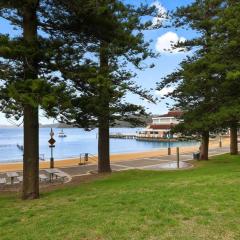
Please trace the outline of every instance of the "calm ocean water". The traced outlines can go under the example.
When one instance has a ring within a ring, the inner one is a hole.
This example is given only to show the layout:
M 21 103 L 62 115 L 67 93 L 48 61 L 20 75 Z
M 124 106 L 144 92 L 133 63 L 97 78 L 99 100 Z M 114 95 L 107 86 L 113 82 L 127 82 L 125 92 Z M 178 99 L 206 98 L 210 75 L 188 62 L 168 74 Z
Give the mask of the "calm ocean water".
M 82 129 L 72 128 L 63 129 L 67 137 L 65 138 L 59 138 L 58 135 L 61 129 L 53 129 L 55 133 L 56 146 L 54 149 L 54 159 L 61 159 L 75 157 L 79 156 L 80 153 L 84 153 L 86 152 L 94 154 L 98 153 L 97 152 L 97 130 L 87 132 Z M 22 151 L 18 149 L 17 144 L 23 145 L 23 128 L 0 128 L 0 162 L 7 162 L 22 161 Z M 169 147 L 167 143 L 153 142 L 148 142 L 132 140 L 120 139 L 111 139 L 110 144 L 110 149 L 111 153 L 122 153 L 137 152 L 155 150 Z M 50 137 L 49 135 L 50 129 L 48 128 L 40 128 L 40 154 L 44 154 L 45 159 L 50 159 L 50 151 L 48 141 Z M 112 128 L 110 132 L 132 133 L 142 129 L 132 128 Z M 170 144 L 174 147 L 178 146 L 182 146 L 195 145 L 197 142 L 178 142 Z

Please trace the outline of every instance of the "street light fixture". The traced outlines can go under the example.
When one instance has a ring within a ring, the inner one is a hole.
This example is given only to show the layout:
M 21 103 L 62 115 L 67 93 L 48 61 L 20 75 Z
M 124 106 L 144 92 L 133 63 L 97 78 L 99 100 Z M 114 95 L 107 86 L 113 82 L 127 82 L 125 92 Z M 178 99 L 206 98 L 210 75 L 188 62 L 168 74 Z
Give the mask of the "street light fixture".
M 170 124 L 170 129 L 168 133 L 168 155 L 171 155 L 171 130 L 173 126 L 173 123 Z
M 49 142 L 50 145 L 49 146 L 51 150 L 50 166 L 50 168 L 54 168 L 54 163 L 53 152 L 53 148 L 56 146 L 54 145 L 56 141 L 55 140 L 53 137 L 54 135 L 54 133 L 51 127 L 50 136 L 52 138 L 50 138 L 48 142 Z
M 168 155 L 171 155 L 171 141 L 170 136 L 171 138 L 170 133 L 170 132 L 169 130 L 168 137 Z

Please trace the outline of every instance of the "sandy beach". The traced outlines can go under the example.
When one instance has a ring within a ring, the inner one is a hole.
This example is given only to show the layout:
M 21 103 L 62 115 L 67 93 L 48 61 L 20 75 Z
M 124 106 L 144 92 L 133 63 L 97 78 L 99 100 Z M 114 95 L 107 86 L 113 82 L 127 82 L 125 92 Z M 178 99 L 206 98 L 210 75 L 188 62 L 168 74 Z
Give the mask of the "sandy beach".
M 111 162 L 122 161 L 132 160 L 140 158 L 153 157 L 157 157 L 167 155 L 167 149 L 161 149 L 159 150 L 154 150 L 146 152 L 125 153 L 123 154 L 112 154 L 111 157 Z M 23 165 L 20 161 L 16 163 L 4 163 L 0 164 L 0 172 L 13 171 L 20 171 L 23 169 Z M 79 158 L 71 158 L 73 159 L 55 160 L 55 167 L 64 167 L 75 166 L 79 164 L 80 160 Z M 181 147 L 180 150 L 180 154 L 199 151 L 198 150 L 199 146 L 193 146 L 189 147 Z M 215 139 L 210 141 L 210 148 L 214 148 L 219 147 L 219 139 Z M 46 162 L 40 162 L 40 169 L 49 168 L 49 161 L 44 161 Z M 229 146 L 229 138 L 223 138 L 222 141 L 222 146 Z M 97 162 L 97 157 L 96 160 L 89 159 L 89 160 L 88 164 L 92 164 Z M 176 154 L 176 148 L 172 148 L 171 150 L 172 154 Z

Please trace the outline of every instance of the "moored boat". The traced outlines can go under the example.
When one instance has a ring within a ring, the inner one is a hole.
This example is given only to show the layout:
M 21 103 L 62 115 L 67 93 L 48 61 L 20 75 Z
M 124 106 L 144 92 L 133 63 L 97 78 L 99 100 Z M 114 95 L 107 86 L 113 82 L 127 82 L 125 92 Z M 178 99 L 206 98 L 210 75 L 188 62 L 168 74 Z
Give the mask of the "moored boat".
M 58 137 L 59 137 L 63 138 L 68 136 L 63 132 L 63 129 L 59 132 Z

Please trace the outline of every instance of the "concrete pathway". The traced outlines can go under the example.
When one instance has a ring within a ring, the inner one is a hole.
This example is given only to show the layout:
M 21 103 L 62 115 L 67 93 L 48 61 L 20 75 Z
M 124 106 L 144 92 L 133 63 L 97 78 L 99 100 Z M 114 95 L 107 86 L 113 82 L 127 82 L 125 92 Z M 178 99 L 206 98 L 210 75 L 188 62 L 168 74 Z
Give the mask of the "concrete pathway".
M 111 165 L 112 170 L 115 171 L 120 171 L 132 169 L 158 170 L 162 170 L 177 169 L 177 156 L 175 155 L 169 155 L 171 156 L 166 155 L 166 156 L 153 157 L 136 159 L 134 160 L 123 161 L 113 162 Z M 86 175 L 97 171 L 97 165 L 95 164 L 88 164 L 90 165 L 85 165 L 69 167 L 61 168 L 61 169 L 72 177 Z M 181 153 L 181 148 L 180 151 L 180 168 L 190 168 L 192 165 L 188 162 L 185 161 L 193 160 L 193 153 Z M 228 147 L 225 147 L 221 148 L 209 149 L 209 156 L 212 156 L 226 153 L 230 152 Z
M 111 167 L 113 171 L 121 171 L 133 169 L 150 170 L 157 170 L 155 171 L 164 170 L 173 170 L 177 169 L 177 155 L 169 155 L 171 156 L 165 155 L 167 156 L 160 156 L 140 158 L 139 159 L 123 161 L 112 162 Z M 89 175 L 93 172 L 97 172 L 97 164 L 89 164 L 87 165 L 74 165 L 76 166 L 57 168 L 67 175 L 67 182 L 71 181 L 72 177 L 79 176 Z M 190 161 L 193 159 L 193 152 L 183 153 L 180 148 L 180 160 L 179 164 L 180 169 L 190 168 L 193 166 Z M 222 148 L 215 148 L 209 150 L 209 156 L 217 155 L 230 152 L 228 147 L 224 147 Z M 0 184 L 0 189 L 6 190 L 17 190 L 19 185 L 16 181 L 16 184 Z M 2 172 L 4 173 L 0 173 L 0 178 L 6 178 L 6 172 Z M 43 168 L 40 172 L 42 174 L 46 174 L 46 172 Z M 18 171 L 19 176 L 22 176 L 22 171 Z M 50 184 L 44 181 L 43 185 L 48 185 Z M 62 181 L 57 181 L 62 184 Z M 57 180 L 53 182 L 56 183 Z

